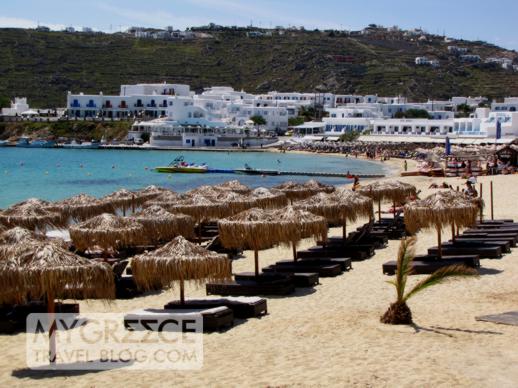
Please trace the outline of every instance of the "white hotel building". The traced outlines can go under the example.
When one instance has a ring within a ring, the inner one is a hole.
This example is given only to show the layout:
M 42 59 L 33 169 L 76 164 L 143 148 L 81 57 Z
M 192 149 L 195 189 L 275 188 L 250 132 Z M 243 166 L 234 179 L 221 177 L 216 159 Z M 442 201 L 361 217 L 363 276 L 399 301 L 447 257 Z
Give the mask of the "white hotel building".
M 126 85 L 121 86 L 119 95 L 92 95 L 67 93 L 67 100 L 68 117 L 73 118 L 95 118 L 118 119 L 133 118 L 143 120 L 150 120 L 164 118 L 174 121 L 181 125 L 193 125 L 211 127 L 240 126 L 249 125 L 249 121 L 252 116 L 261 115 L 266 121 L 265 129 L 269 131 L 282 131 L 287 129 L 290 115 L 297 115 L 298 109 L 296 105 L 290 106 L 286 103 L 273 104 L 269 101 L 260 99 L 255 96 L 242 91 L 236 91 L 230 87 L 215 87 L 206 89 L 203 93 L 197 95 L 191 91 L 188 85 L 162 83 L 164 84 L 148 84 Z

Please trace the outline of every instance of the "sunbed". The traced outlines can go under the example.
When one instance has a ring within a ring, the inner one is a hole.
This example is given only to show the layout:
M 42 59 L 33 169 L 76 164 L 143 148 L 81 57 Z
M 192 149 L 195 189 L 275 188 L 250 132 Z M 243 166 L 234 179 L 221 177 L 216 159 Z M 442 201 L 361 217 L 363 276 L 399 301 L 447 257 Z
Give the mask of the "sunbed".
M 269 295 L 287 295 L 292 293 L 295 291 L 295 287 L 293 279 L 291 276 L 281 276 L 280 274 L 274 279 L 267 279 L 259 277 L 252 277 L 248 280 L 240 279 L 237 275 L 235 281 L 207 283 L 206 288 L 207 295 L 219 295 L 242 296 Z
M 495 246 L 478 247 L 460 246 L 455 246 L 447 245 L 447 242 L 442 248 L 442 254 L 446 256 L 450 255 L 477 255 L 481 258 L 498 258 L 502 257 L 502 248 Z M 438 255 L 438 247 L 433 247 L 428 249 L 428 254 L 433 255 Z
M 509 253 L 511 250 L 511 242 L 500 240 L 502 239 L 497 239 L 490 241 L 483 239 L 456 238 L 455 240 L 451 240 L 442 244 L 442 246 L 449 247 L 449 246 L 458 247 L 492 247 L 496 246 L 500 247 L 503 253 Z
M 194 308 L 199 309 L 201 308 L 206 309 L 222 306 L 226 307 L 232 310 L 234 314 L 234 317 L 243 319 L 263 316 L 267 314 L 267 299 L 256 297 L 228 297 L 224 298 L 218 297 L 208 297 L 204 299 L 192 299 L 186 300 L 183 304 L 179 301 L 174 301 L 170 302 L 164 306 L 164 309 L 190 309 Z
M 468 255 L 444 256 L 438 260 L 437 256 L 427 255 L 422 255 L 420 256 L 416 256 L 412 263 L 412 270 L 411 274 L 430 274 L 443 267 L 454 265 L 464 265 L 473 268 L 480 268 L 480 263 L 478 255 Z M 383 273 L 389 275 L 395 275 L 397 268 L 397 261 L 390 261 L 383 264 L 382 267 Z
M 144 325 L 141 322 L 154 319 L 186 319 L 201 315 L 203 322 L 203 331 L 206 332 L 218 331 L 233 326 L 234 315 L 232 310 L 224 306 L 205 309 L 202 308 L 198 309 L 194 308 L 188 309 L 143 309 L 130 312 L 124 315 L 124 325 L 129 330 L 150 330 L 147 328 L 156 329 L 152 324 Z
M 288 273 L 303 272 L 310 272 L 317 273 L 321 277 L 334 277 L 339 275 L 343 272 L 340 264 L 328 262 L 309 262 L 288 260 L 284 260 L 276 263 L 269 268 L 274 268 L 276 272 L 284 272 Z

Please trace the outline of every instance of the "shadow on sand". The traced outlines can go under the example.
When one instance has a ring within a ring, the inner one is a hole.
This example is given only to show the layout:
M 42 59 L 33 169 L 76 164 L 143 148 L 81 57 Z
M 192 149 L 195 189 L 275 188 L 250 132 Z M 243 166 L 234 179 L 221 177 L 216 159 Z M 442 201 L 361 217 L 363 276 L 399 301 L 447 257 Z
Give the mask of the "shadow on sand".
M 24 368 L 15 370 L 10 374 L 14 377 L 22 379 L 28 378 L 38 380 L 59 377 L 68 377 L 81 376 L 89 374 L 98 373 L 107 370 L 121 369 L 132 365 L 134 361 L 124 362 L 125 363 L 120 362 L 108 368 L 105 361 L 92 361 L 90 362 L 79 362 L 63 364 L 57 364 L 53 367 L 48 365 L 32 368 Z
M 452 338 L 456 337 L 453 333 L 477 334 L 488 335 L 502 335 L 503 333 L 495 331 L 485 330 L 476 330 L 456 328 L 449 328 L 438 326 L 432 326 L 428 327 L 420 326 L 414 323 L 411 326 L 415 331 L 416 334 L 422 332 L 429 332 L 446 336 Z

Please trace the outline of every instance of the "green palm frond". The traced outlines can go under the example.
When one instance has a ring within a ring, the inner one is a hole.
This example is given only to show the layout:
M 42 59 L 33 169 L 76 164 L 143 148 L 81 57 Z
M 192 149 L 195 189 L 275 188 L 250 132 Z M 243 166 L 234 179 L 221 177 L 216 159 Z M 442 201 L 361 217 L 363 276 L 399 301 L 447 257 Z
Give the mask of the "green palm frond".
M 396 279 L 394 283 L 393 283 L 396 288 L 398 301 L 403 301 L 403 297 L 406 285 L 407 279 L 409 274 L 412 269 L 412 262 L 415 256 L 415 251 L 416 237 L 411 237 L 402 239 L 398 252 Z
M 467 267 L 463 265 L 454 265 L 439 269 L 432 274 L 427 277 L 416 284 L 401 300 L 405 302 L 410 298 L 416 294 L 431 286 L 439 284 L 451 279 L 472 276 L 478 276 L 478 273 L 475 269 Z

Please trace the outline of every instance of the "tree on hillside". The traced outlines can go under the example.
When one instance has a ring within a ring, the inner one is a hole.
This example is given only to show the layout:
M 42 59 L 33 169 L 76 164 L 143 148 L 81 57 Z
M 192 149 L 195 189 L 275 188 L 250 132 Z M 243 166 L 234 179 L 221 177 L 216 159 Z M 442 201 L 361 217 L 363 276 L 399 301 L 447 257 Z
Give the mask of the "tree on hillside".
M 0 96 L 0 109 L 2 108 L 6 108 L 10 107 L 10 104 L 11 102 L 9 98 L 4 96 Z
M 300 116 L 296 116 L 298 117 L 293 117 L 288 119 L 288 126 L 293 127 L 293 126 L 297 126 L 302 124 L 305 122 L 304 117 Z
M 263 116 L 259 115 L 255 115 L 251 117 L 250 116 L 250 120 L 254 122 L 254 125 L 266 125 L 266 121 Z
M 473 113 L 474 109 L 470 106 L 466 104 L 461 104 L 457 106 L 457 117 L 469 117 L 470 114 Z
M 396 118 L 420 118 L 429 119 L 431 118 L 429 114 L 426 110 L 422 109 L 410 109 L 404 112 L 398 112 L 393 116 Z
M 360 132 L 356 131 L 351 131 L 345 133 L 340 136 L 340 141 L 343 142 L 351 142 L 357 140 L 361 134 Z

